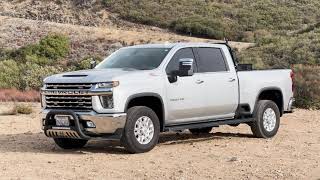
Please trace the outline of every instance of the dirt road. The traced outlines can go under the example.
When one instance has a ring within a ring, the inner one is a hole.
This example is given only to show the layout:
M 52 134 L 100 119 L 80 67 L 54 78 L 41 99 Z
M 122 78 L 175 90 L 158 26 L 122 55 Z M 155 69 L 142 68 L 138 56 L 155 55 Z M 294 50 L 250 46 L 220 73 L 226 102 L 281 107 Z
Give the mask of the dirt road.
M 179 134 L 173 133 L 162 134 L 159 145 L 149 153 L 132 155 L 125 152 L 117 143 L 103 142 L 90 142 L 84 149 L 73 151 L 60 150 L 51 139 L 46 138 L 40 130 L 38 110 L 30 115 L 0 116 L 0 179 L 125 179 L 320 179 L 320 111 L 297 110 L 295 113 L 286 115 L 282 118 L 279 132 L 277 136 L 269 140 L 253 138 L 249 127 L 245 125 L 234 127 L 224 126 L 217 128 L 209 135 L 193 136 L 188 131 Z

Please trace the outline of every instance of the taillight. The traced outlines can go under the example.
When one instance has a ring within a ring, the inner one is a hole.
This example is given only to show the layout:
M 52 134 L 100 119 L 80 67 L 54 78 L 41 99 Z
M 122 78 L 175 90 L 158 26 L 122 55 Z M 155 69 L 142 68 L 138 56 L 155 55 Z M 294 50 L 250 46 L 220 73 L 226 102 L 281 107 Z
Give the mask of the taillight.
M 292 83 L 292 92 L 294 93 L 295 86 L 294 79 L 294 74 L 293 69 L 290 74 L 291 79 Z

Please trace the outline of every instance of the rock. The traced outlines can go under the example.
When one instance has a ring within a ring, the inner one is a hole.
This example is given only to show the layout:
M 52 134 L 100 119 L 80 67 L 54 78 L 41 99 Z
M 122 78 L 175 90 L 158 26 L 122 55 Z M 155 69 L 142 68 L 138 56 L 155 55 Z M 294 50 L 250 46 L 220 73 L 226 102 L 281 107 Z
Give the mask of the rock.
M 232 157 L 229 161 L 229 162 L 233 162 L 238 161 L 238 158 L 236 157 Z

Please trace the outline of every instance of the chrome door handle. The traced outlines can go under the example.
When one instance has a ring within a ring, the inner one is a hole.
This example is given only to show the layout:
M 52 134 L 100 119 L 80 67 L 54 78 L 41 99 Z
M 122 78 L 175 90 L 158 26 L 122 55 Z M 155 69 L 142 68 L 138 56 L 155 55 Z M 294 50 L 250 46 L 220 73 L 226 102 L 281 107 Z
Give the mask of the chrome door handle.
M 235 78 L 229 78 L 229 82 L 232 82 L 236 80 Z
M 197 80 L 196 83 L 199 84 L 203 83 L 205 81 L 201 80 Z

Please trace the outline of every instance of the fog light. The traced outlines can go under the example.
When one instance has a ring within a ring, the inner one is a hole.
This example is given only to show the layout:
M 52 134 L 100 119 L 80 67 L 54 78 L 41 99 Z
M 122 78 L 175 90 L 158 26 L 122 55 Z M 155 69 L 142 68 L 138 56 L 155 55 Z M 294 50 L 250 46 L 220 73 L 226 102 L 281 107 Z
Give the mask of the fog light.
M 96 127 L 94 123 L 91 121 L 86 121 L 86 124 L 88 128 L 95 128 Z

